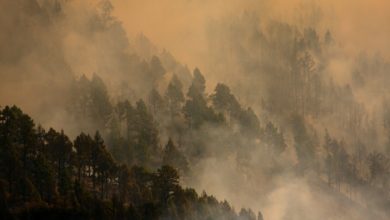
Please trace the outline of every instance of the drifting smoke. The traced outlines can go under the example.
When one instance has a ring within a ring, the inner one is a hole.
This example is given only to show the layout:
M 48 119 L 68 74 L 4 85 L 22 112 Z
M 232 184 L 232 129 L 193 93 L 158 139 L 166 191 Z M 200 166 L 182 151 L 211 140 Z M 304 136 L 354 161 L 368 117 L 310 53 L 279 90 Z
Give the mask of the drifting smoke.
M 372 148 L 381 150 L 386 139 L 383 135 L 382 114 L 383 100 L 387 99 L 384 91 L 386 87 L 377 83 L 388 82 L 385 72 L 389 71 L 388 65 L 381 57 L 388 58 L 390 49 L 387 40 L 390 34 L 388 10 L 390 6 L 386 1 L 367 2 L 363 1 L 348 2 L 330 1 L 189 1 L 172 0 L 168 3 L 158 4 L 152 1 L 144 1 L 140 4 L 135 1 L 124 1 L 116 0 L 114 12 L 122 21 L 128 32 L 143 32 L 159 45 L 173 52 L 184 62 L 204 69 L 211 89 L 218 82 L 225 82 L 230 86 L 241 102 L 254 107 L 261 118 L 271 119 L 278 122 L 283 127 L 289 124 L 289 115 L 271 115 L 275 110 L 288 109 L 289 105 L 276 105 L 269 116 L 262 108 L 262 100 L 274 100 L 278 103 L 289 103 L 288 96 L 277 96 L 278 91 L 284 86 L 282 79 L 273 76 L 279 74 L 285 78 L 289 69 L 284 69 L 286 60 L 283 53 L 288 53 L 295 40 L 305 34 L 308 27 L 316 31 L 314 38 L 321 44 L 330 39 L 333 44 L 323 51 L 319 57 L 314 57 L 316 68 L 321 70 L 323 79 L 341 87 L 353 87 L 353 94 L 346 100 L 338 100 L 332 96 L 324 105 L 331 106 L 338 102 L 345 103 L 346 108 L 357 109 L 356 112 L 362 111 L 362 127 L 370 127 L 379 134 L 372 138 L 366 134 Z M 198 167 L 200 181 L 197 189 L 206 189 L 222 198 L 226 198 L 239 206 L 244 206 L 264 210 L 266 219 L 303 219 L 307 218 L 324 219 L 366 219 L 365 211 L 357 212 L 352 210 L 364 210 L 364 208 L 345 204 L 344 200 L 329 196 L 330 192 L 318 189 L 306 179 L 296 179 L 287 173 L 280 173 L 281 178 L 274 180 L 266 176 L 256 175 L 254 180 L 249 177 L 251 172 L 261 173 L 261 169 L 268 163 L 251 164 L 252 168 L 243 172 L 231 159 L 225 159 L 220 160 L 213 158 L 207 160 Z M 330 129 L 335 137 L 354 142 L 351 132 L 343 126 L 338 118 L 343 116 L 328 115 L 315 119 L 307 119 L 309 124 L 316 128 L 318 137 L 323 137 L 326 128 Z M 296 161 L 292 137 L 287 133 L 286 137 L 290 150 L 283 159 L 285 167 L 294 166 Z M 364 86 L 356 84 L 356 72 L 365 71 Z M 332 212 L 338 207 L 344 207 L 345 215 Z M 258 157 L 253 160 L 260 161 L 264 152 L 252 153 Z M 211 150 L 227 144 L 210 144 Z M 368 63 L 361 71 L 359 63 Z M 227 136 L 222 130 L 216 137 Z M 378 70 L 373 69 L 374 63 L 379 64 Z M 371 59 L 375 54 L 382 54 L 378 57 Z M 309 215 L 307 209 L 301 207 L 311 207 Z M 331 36 L 326 40 L 328 30 Z M 233 154 L 225 158 L 234 158 Z
M 348 196 L 348 184 L 340 186 L 342 194 L 327 186 L 323 177 L 311 171 L 305 176 L 296 173 L 299 155 L 294 147 L 300 136 L 294 133 L 298 126 L 293 123 L 296 111 L 303 114 L 304 129 L 320 158 L 325 156 L 321 149 L 326 128 L 334 138 L 345 140 L 348 153 L 355 153 L 355 143 L 362 142 L 372 150 L 384 151 L 386 140 L 383 124 L 388 88 L 390 66 L 386 59 L 390 58 L 390 24 L 390 4 L 384 0 L 344 2 L 336 1 L 308 1 L 200 0 L 138 1 L 134 0 L 90 1 L 14 1 L 0 0 L 0 105 L 17 104 L 46 126 L 64 129 L 72 135 L 79 133 L 80 129 L 70 115 L 68 103 L 72 100 L 72 85 L 83 75 L 92 78 L 95 72 L 106 84 L 112 103 L 126 99 L 133 101 L 146 97 L 153 86 L 163 91 L 173 73 L 177 74 L 187 90 L 191 82 L 190 68 L 200 67 L 207 80 L 207 92 L 211 95 L 216 84 L 222 82 L 230 86 L 242 106 L 252 106 L 259 117 L 262 128 L 269 121 L 273 121 L 284 135 L 286 149 L 277 157 L 269 157 L 264 143 L 260 140 L 252 142 L 245 137 L 237 137 L 233 129 L 205 125 L 189 140 L 195 142 L 202 138 L 207 156 L 194 163 L 191 174 L 184 183 L 200 191 L 204 190 L 229 201 L 236 207 L 249 207 L 254 210 L 262 210 L 266 219 L 387 219 L 381 210 L 369 206 L 370 200 L 360 201 L 358 196 Z M 297 57 L 314 62 L 308 70 L 318 73 L 313 81 L 321 88 L 319 92 L 308 86 L 304 90 L 296 92 L 297 105 L 292 95 L 298 86 L 292 84 L 295 78 L 289 78 L 295 64 L 293 58 L 301 39 L 307 49 Z M 162 74 L 158 83 L 153 82 L 154 78 L 147 75 L 151 67 Z M 166 141 L 169 136 L 162 131 L 161 140 Z M 154 62 L 153 56 L 158 56 L 162 64 Z M 317 97 L 302 96 L 308 91 Z M 315 108 L 323 105 L 323 113 Z M 160 118 L 162 124 L 169 120 Z

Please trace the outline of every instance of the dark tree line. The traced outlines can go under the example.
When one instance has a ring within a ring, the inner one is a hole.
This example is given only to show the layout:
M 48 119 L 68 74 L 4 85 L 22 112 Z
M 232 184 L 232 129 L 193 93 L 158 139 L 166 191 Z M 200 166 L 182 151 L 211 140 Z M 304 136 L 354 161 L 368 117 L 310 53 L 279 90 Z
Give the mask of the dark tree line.
M 149 171 L 141 166 L 129 166 L 117 163 L 110 154 L 99 132 L 93 136 L 83 133 L 79 134 L 73 142 L 61 131 L 59 132 L 51 128 L 47 132 L 41 126 L 36 126 L 31 118 L 15 106 L 7 106 L 0 110 L 0 218 L 6 219 L 122 219 L 255 219 L 252 211 L 244 209 L 237 215 L 234 210 L 226 201 L 220 202 L 205 193 L 198 195 L 193 189 L 181 188 L 179 172 L 169 165 L 179 164 L 183 167 L 187 166 L 185 160 L 177 150 L 173 142 L 169 140 L 163 155 L 164 164 L 154 172 Z M 149 145 L 148 135 L 138 134 L 138 141 Z

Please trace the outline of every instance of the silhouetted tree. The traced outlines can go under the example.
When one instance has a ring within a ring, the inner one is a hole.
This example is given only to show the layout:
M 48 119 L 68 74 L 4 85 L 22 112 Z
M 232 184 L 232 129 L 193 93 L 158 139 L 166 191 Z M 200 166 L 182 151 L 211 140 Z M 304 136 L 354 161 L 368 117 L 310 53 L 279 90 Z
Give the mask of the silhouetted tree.
M 157 56 L 153 56 L 151 59 L 150 64 L 150 74 L 152 85 L 153 87 L 157 86 L 157 82 L 162 78 L 166 71 L 165 70 L 160 60 Z
M 205 80 L 203 76 L 197 68 L 194 71 L 192 83 L 188 91 L 187 96 L 190 98 L 186 102 L 183 108 L 184 115 L 188 123 L 190 128 L 195 129 L 199 128 L 204 122 L 215 123 L 219 123 L 225 120 L 224 119 L 223 116 L 215 113 L 213 109 L 207 105 L 207 101 L 205 97 Z
M 62 130 L 60 133 L 51 128 L 47 133 L 46 136 L 47 147 L 50 158 L 53 162 L 54 167 L 56 167 L 57 186 L 59 191 L 61 195 L 65 195 L 70 188 L 71 182 L 70 178 L 72 170 L 71 167 L 71 161 L 73 153 L 72 148 L 73 147 L 72 143 Z
M 165 147 L 163 155 L 163 161 L 162 159 L 163 165 L 168 165 L 174 167 L 178 169 L 184 173 L 188 172 L 188 163 L 186 158 L 183 154 L 183 153 L 179 151 L 173 142 L 171 138 L 169 138 L 168 142 Z
M 302 117 L 297 115 L 293 116 L 292 123 L 293 134 L 294 136 L 295 147 L 297 154 L 299 162 L 300 168 L 304 170 L 308 168 L 313 165 L 313 163 L 315 156 L 315 147 L 312 138 L 309 133 L 307 129 L 304 121 Z
M 159 93 L 155 88 L 153 88 L 150 93 L 148 102 L 149 100 L 150 109 L 153 114 L 153 115 L 157 115 L 163 113 L 165 108 L 165 104 L 164 100 Z
M 261 136 L 262 140 L 267 146 L 271 152 L 275 155 L 278 155 L 284 151 L 287 146 L 286 145 L 284 140 L 283 133 L 279 131 L 278 130 L 273 124 L 272 122 L 268 122 L 265 127 L 263 131 Z
M 156 196 L 157 196 L 158 200 L 162 205 L 164 207 L 167 205 L 168 201 L 174 197 L 176 192 L 179 187 L 179 175 L 177 171 L 173 168 L 165 165 L 163 166 L 157 170 L 157 174 L 153 180 L 153 191 Z
M 135 123 L 136 121 L 135 127 L 136 131 L 135 138 L 135 144 L 134 148 L 136 155 L 136 157 L 142 165 L 155 165 L 159 149 L 159 145 L 158 130 L 152 115 L 149 112 L 145 104 L 142 100 L 138 100 L 136 108 L 136 118 Z
M 231 117 L 235 117 L 236 118 L 240 115 L 241 107 L 235 97 L 231 92 L 229 87 L 224 84 L 218 83 L 215 89 L 215 90 L 214 94 L 210 95 L 214 106 L 216 110 L 221 111 L 228 113 Z
M 171 117 L 172 118 L 177 115 L 180 114 L 181 108 L 185 99 L 184 100 L 184 95 L 182 91 L 182 87 L 183 87 L 181 82 L 175 74 L 174 73 L 171 80 L 168 85 L 165 95 L 165 99 L 168 106 Z

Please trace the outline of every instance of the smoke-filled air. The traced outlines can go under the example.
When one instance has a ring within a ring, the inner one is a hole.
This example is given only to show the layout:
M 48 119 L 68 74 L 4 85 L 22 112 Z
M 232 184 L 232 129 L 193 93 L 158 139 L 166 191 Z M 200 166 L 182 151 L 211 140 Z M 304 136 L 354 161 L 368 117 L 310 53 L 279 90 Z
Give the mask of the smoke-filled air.
M 178 220 L 390 220 L 390 3 L 386 0 L 169 0 L 0 0 L 0 219 L 95 219 Z

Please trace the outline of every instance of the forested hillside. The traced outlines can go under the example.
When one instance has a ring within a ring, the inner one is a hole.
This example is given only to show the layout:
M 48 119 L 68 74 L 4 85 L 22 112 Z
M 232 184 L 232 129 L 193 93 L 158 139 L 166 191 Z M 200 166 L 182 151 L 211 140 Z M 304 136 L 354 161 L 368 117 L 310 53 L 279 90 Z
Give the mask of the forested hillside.
M 241 209 L 238 215 L 227 201 L 219 202 L 215 197 L 208 195 L 204 192 L 200 195 L 193 189 L 180 187 L 180 178 L 178 170 L 166 164 L 171 164 L 171 160 L 178 161 L 175 156 L 176 150 L 172 141 L 168 142 L 164 156 L 164 165 L 152 171 L 138 165 L 129 166 L 116 162 L 108 151 L 104 141 L 98 131 L 93 136 L 83 133 L 79 134 L 73 141 L 62 131 L 57 131 L 51 128 L 47 132 L 40 126 L 36 126 L 32 119 L 15 106 L 7 106 L 0 111 L 0 141 L 1 145 L 0 158 L 0 200 L 1 206 L 0 215 L 1 219 L 256 219 L 255 215 L 251 209 Z M 262 219 L 260 211 L 257 219 Z
M 297 23 L 267 19 L 254 8 L 208 20 L 203 41 L 207 46 L 207 52 L 196 67 L 183 64 L 178 57 L 149 40 L 145 34 L 131 33 L 114 14 L 116 1 L 36 0 L 0 0 L 0 134 L 0 210 L 4 219 L 224 219 L 256 220 L 272 219 L 388 219 L 390 215 L 390 122 L 389 81 L 390 65 L 384 56 L 362 52 L 355 54 L 346 50 L 331 29 L 319 24 L 315 13 L 303 18 L 310 22 Z

